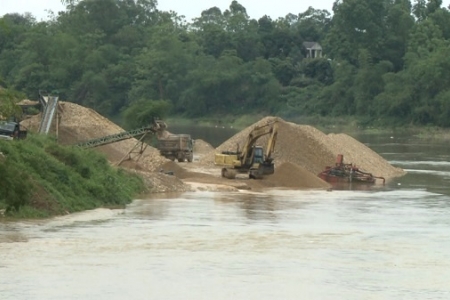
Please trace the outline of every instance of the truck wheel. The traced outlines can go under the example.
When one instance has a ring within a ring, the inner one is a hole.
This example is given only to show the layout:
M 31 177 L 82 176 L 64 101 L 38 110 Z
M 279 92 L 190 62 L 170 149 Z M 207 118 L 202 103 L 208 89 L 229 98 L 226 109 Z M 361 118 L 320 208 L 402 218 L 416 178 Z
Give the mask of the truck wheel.
M 191 154 L 192 155 L 188 156 L 187 160 L 188 162 L 192 162 L 193 160 L 193 155 Z

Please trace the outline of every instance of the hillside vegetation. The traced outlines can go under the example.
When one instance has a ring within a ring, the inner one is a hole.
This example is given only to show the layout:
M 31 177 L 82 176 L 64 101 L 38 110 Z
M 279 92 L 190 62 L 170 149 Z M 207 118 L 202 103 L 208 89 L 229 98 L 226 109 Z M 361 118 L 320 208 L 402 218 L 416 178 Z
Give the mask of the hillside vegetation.
M 157 107 L 162 114 L 195 119 L 208 117 L 219 122 L 226 116 L 238 117 L 250 114 L 279 116 L 302 124 L 309 118 L 324 120 L 345 117 L 357 121 L 359 125 L 429 125 L 450 127 L 450 60 L 448 54 L 450 43 L 450 11 L 439 1 L 406 0 L 390 1 L 354 0 L 335 1 L 331 11 L 309 8 L 303 12 L 295 11 L 275 21 L 266 15 L 251 19 L 244 6 L 237 1 L 230 1 L 229 8 L 223 11 L 216 7 L 207 8 L 194 20 L 186 20 L 175 12 L 159 11 L 157 1 L 101 0 L 69 0 L 65 11 L 56 13 L 47 21 L 38 21 L 30 14 L 8 14 L 0 17 L 0 85 L 26 94 L 29 99 L 37 100 L 38 90 L 59 93 L 61 98 L 94 109 L 102 115 L 117 121 L 124 111 L 130 127 L 137 127 L 136 121 L 148 121 L 148 111 Z M 310 52 L 307 47 L 316 41 L 322 48 L 322 52 Z
M 136 194 L 144 191 L 144 184 L 141 178 L 122 169 L 112 167 L 103 154 L 75 147 L 59 145 L 49 137 L 30 135 L 26 140 L 18 141 L 0 141 L 0 172 L 1 176 L 0 185 L 0 210 L 4 210 L 6 216 L 19 217 L 44 217 L 74 212 L 101 207 L 114 207 L 123 206 L 131 201 Z

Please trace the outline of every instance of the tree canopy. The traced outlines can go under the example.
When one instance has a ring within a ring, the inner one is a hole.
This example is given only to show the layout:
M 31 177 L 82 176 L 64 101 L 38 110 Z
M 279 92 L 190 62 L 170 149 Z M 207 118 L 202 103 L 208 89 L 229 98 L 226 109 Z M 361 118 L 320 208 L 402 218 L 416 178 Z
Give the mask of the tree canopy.
M 47 21 L 38 22 L 31 14 L 6 14 L 0 18 L 0 85 L 24 93 L 28 99 L 37 99 L 39 90 L 59 90 L 60 98 L 90 107 L 109 117 L 115 117 L 124 114 L 130 126 L 134 125 L 133 114 L 145 117 L 154 114 L 154 110 L 192 118 L 217 115 L 276 114 L 283 117 L 319 116 L 352 116 L 371 124 L 384 123 L 449 126 L 450 104 L 450 60 L 447 56 L 450 36 L 450 11 L 442 5 L 442 0 L 379 0 L 336 0 L 331 12 L 310 7 L 305 12 L 294 12 L 275 20 L 266 15 L 256 19 L 250 18 L 244 6 L 237 1 L 231 1 L 229 8 L 223 11 L 216 7 L 207 8 L 190 23 L 175 12 L 160 11 L 156 0 L 62 0 L 67 8 Z M 310 58 L 304 42 L 315 42 L 322 46 L 322 56 Z

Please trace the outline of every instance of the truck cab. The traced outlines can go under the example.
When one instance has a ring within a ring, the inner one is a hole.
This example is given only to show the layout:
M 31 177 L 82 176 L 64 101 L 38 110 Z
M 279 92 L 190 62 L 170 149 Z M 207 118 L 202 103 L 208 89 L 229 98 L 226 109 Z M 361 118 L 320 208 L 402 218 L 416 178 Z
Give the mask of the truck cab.
M 25 138 L 27 134 L 27 130 L 21 130 L 20 125 L 20 124 L 16 122 L 0 121 L 0 135 L 2 139 L 18 139 Z
M 182 162 L 186 161 L 191 162 L 193 161 L 193 153 L 194 141 L 189 134 L 172 134 L 163 138 L 158 138 L 157 148 L 159 149 L 161 155 L 171 160 L 178 160 L 178 162 Z

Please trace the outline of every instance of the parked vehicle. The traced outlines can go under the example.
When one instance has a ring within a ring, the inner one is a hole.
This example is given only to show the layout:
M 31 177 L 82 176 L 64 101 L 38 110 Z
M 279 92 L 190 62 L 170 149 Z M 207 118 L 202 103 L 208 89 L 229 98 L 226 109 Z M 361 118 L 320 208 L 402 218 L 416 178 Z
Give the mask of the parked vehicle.
M 27 130 L 22 128 L 21 129 L 20 123 L 15 122 L 1 121 L 0 122 L 0 138 L 9 140 L 16 139 L 22 139 L 26 137 L 27 135 Z
M 161 155 L 173 161 L 176 159 L 180 162 L 186 161 L 191 162 L 193 161 L 193 155 L 194 141 L 189 134 L 171 134 L 165 137 L 158 137 L 157 144 L 157 148 L 160 152 Z

